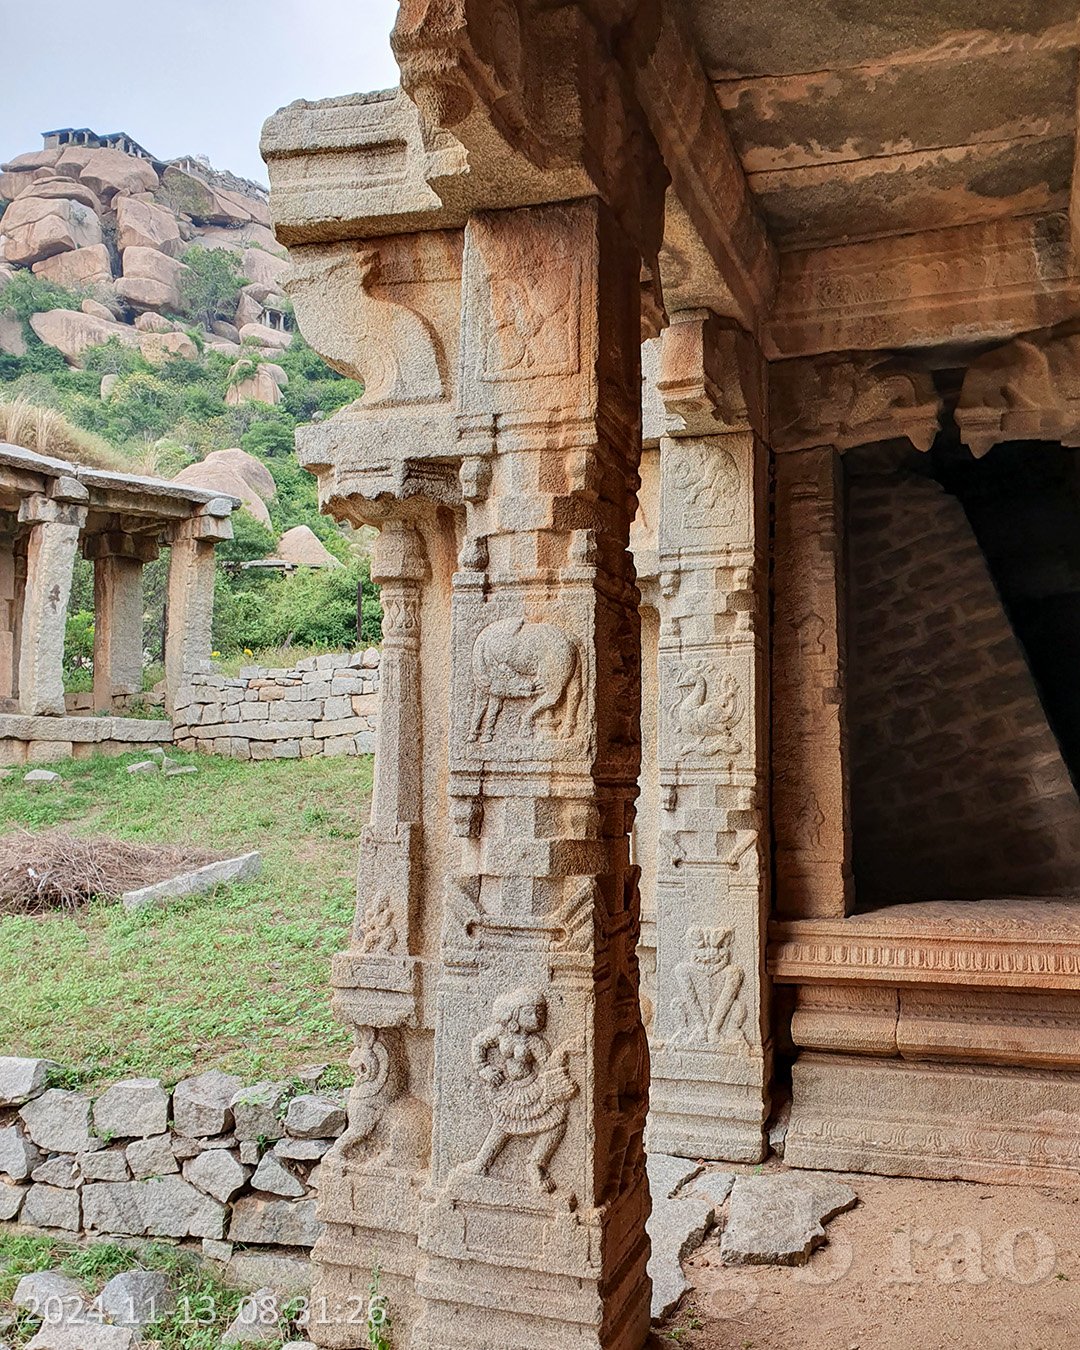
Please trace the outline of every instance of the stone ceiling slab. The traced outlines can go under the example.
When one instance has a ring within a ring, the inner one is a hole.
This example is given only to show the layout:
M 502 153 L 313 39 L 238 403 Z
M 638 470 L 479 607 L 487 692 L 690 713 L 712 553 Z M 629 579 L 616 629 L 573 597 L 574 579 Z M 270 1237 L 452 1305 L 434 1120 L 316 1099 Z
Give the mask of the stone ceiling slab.
M 867 0 L 812 0 L 798 7 L 772 0 L 748 7 L 739 0 L 685 0 L 705 71 L 713 81 L 736 150 L 775 245 L 785 251 L 1068 209 L 1074 165 L 1080 25 L 1074 0 L 901 0 L 887 8 Z

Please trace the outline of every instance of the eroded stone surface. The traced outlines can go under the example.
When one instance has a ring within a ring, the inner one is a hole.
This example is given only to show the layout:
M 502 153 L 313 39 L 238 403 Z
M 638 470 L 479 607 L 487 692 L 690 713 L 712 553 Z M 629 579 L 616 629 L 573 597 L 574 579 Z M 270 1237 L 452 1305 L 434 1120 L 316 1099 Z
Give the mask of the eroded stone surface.
M 20 1116 L 30 1137 L 37 1146 L 46 1152 L 75 1154 L 89 1149 L 95 1137 L 91 1132 L 91 1099 L 83 1094 L 62 1089 L 50 1089 L 20 1109 Z

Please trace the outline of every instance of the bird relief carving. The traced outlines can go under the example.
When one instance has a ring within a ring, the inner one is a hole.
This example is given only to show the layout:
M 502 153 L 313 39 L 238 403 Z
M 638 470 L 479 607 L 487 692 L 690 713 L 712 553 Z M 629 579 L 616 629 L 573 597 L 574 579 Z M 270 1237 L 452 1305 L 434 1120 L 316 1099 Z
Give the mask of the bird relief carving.
M 749 1047 L 746 1007 L 740 996 L 744 979 L 743 972 L 731 962 L 733 933 L 731 929 L 690 927 L 686 933 L 687 955 L 674 969 L 676 991 L 670 1004 L 676 1028 L 670 1039 L 673 1044 L 720 1044 L 740 1041 Z
M 679 756 L 724 756 L 729 762 L 742 751 L 743 745 L 736 733 L 743 716 L 743 695 L 733 675 L 720 673 L 706 661 L 693 661 L 676 670 L 675 689 L 669 708 L 676 737 L 676 749 Z
M 469 740 L 475 743 L 491 743 L 507 702 L 522 704 L 517 733 L 524 738 L 556 737 L 566 739 L 576 734 L 583 691 L 580 649 L 571 635 L 555 624 L 512 618 L 489 623 L 477 636 L 471 654 L 474 701 Z
M 472 1040 L 470 1057 L 473 1075 L 483 1090 L 491 1115 L 491 1127 L 477 1155 L 458 1169 L 462 1173 L 485 1177 L 510 1142 L 516 1139 L 533 1140 L 526 1164 L 527 1180 L 539 1194 L 550 1194 L 557 1189 L 547 1170 L 566 1132 L 570 1102 L 579 1089 L 570 1075 L 567 1048 L 551 1049 L 543 1034 L 547 1020 L 547 1003 L 543 992 L 519 987 L 498 996 L 492 1005 L 492 1021 Z

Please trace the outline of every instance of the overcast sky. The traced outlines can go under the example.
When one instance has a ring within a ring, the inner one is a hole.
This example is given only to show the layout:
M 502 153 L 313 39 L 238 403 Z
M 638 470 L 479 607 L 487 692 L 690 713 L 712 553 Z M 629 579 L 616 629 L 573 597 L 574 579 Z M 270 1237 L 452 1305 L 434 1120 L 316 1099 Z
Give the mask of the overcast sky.
M 0 0 L 0 162 L 40 147 L 43 130 L 87 126 L 101 133 L 124 130 L 162 160 L 188 153 L 208 155 L 213 165 L 265 183 L 267 174 L 258 152 L 260 128 L 267 115 L 297 98 L 318 98 L 390 87 L 398 81 L 388 39 L 397 0 L 100 0 L 50 0 L 34 5 L 22 0 Z

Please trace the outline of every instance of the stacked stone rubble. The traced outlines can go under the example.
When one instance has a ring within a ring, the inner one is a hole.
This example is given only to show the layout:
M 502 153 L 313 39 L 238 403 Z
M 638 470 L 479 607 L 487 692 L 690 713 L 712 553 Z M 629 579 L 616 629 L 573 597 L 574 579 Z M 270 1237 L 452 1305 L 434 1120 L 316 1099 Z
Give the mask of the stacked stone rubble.
M 61 1067 L 48 1061 L 0 1057 L 0 1220 L 72 1234 L 202 1240 L 205 1254 L 220 1262 L 231 1259 L 236 1244 L 271 1257 L 283 1249 L 309 1250 L 321 1229 L 315 1213 L 322 1158 L 347 1125 L 342 1094 L 317 1089 L 318 1069 L 290 1083 L 264 1082 L 247 1085 L 239 1077 L 214 1070 L 180 1081 L 170 1093 L 158 1079 L 140 1078 L 119 1081 L 98 1094 L 49 1086 L 65 1079 Z

